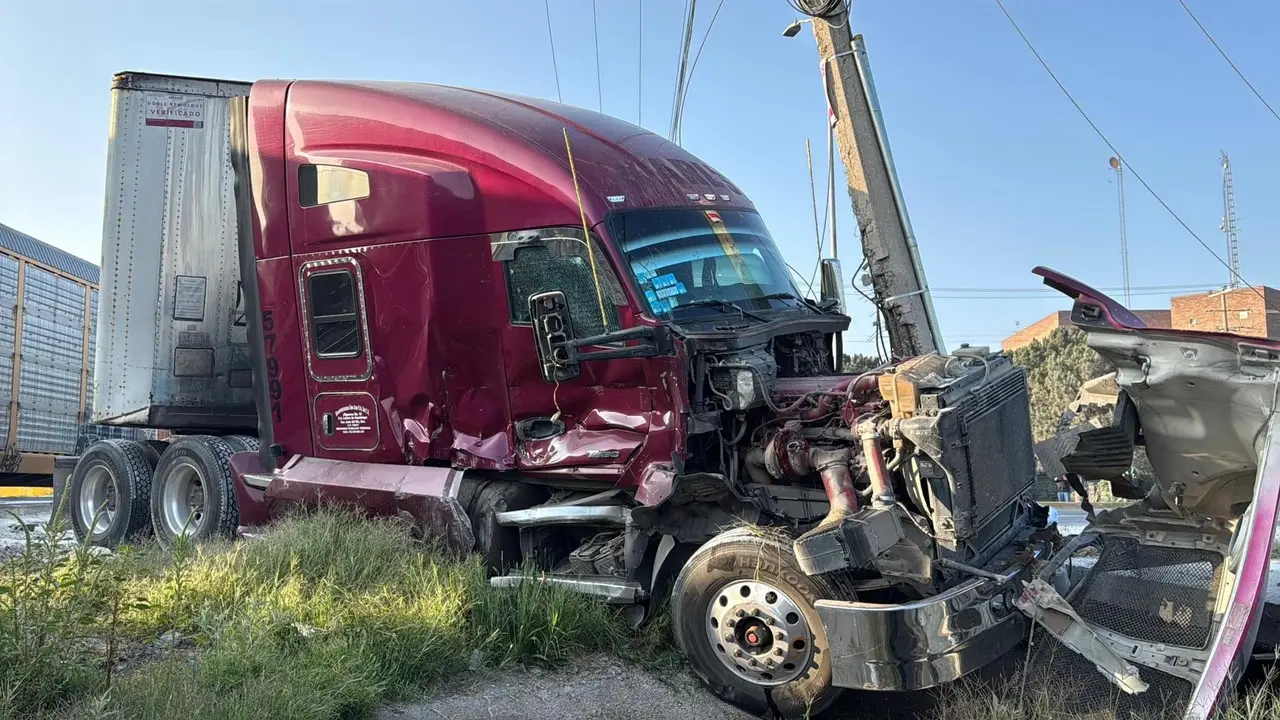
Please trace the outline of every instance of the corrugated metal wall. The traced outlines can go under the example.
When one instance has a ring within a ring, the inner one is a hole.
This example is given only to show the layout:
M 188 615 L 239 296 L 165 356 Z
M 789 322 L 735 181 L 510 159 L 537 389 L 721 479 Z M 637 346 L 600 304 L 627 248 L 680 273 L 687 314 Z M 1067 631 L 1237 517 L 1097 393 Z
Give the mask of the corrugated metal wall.
M 99 275 L 97 266 L 0 224 L 0 251 L 0 278 L 0 460 L 28 454 L 74 454 L 100 439 L 116 438 L 133 439 L 154 438 L 156 432 L 89 424 L 89 410 L 93 401 L 93 359 L 98 300 L 96 285 Z M 11 432 L 15 371 L 18 379 L 16 433 Z M 88 325 L 85 316 L 85 293 L 90 292 Z M 24 290 L 21 304 L 18 300 L 19 277 Z M 17 307 L 22 306 L 20 338 Z M 89 346 L 85 348 L 86 326 Z
M 85 286 L 27 263 L 25 271 L 21 348 L 17 445 L 24 452 L 67 454 L 74 452 L 81 422 L 81 388 L 84 363 Z
M 18 272 L 19 265 L 17 260 L 7 255 L 0 255 L 0 348 L 5 348 L 0 353 L 0 450 L 8 447 L 13 371 L 15 355 L 15 344 Z

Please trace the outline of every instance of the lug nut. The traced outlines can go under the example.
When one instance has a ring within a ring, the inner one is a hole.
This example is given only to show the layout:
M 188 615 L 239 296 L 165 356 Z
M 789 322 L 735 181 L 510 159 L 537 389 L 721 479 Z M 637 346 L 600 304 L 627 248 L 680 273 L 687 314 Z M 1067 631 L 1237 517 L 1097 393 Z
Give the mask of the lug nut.
M 728 619 L 725 624 L 726 624 L 726 626 L 731 628 L 736 626 L 736 620 L 732 619 Z
M 741 618 L 745 617 L 746 614 L 744 610 L 740 609 L 738 609 L 735 614 L 736 617 Z
M 784 656 L 785 653 L 783 649 L 779 647 L 775 649 L 774 653 L 775 655 L 780 657 Z
M 758 663 L 755 659 L 751 659 L 749 662 L 750 666 L 755 667 L 759 664 Z
M 782 641 L 784 640 L 784 636 L 783 634 L 779 632 L 779 633 L 775 634 L 775 639 L 778 641 Z
M 734 656 L 737 658 L 742 658 L 745 654 L 739 649 L 734 651 Z
M 724 635 L 724 639 L 726 643 L 727 642 L 732 643 L 734 640 L 734 635 L 731 633 Z
M 777 623 L 776 619 L 771 616 L 770 616 L 766 618 L 766 620 L 767 624 L 771 626 L 775 626 L 778 624 Z

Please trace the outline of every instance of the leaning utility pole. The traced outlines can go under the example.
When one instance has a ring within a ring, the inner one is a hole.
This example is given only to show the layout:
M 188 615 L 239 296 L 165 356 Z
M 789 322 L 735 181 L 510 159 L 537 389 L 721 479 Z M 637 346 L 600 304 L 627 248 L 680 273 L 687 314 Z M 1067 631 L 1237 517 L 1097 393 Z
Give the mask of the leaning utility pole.
M 877 303 L 884 316 L 892 353 L 898 357 L 944 351 L 944 347 L 919 255 L 898 184 L 862 38 L 851 34 L 848 13 L 843 9 L 826 19 L 814 18 L 812 24 L 820 56 L 829 105 L 835 117 L 835 133 L 861 235 L 862 246 Z M 799 0 L 803 4 L 826 4 L 818 0 Z

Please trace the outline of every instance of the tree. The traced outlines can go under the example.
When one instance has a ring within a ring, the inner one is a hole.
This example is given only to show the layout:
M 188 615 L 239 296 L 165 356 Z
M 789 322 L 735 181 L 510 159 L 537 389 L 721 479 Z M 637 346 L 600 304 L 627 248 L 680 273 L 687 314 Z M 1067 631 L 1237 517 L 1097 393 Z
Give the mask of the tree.
M 1054 435 L 1063 412 L 1076 398 L 1084 381 L 1103 375 L 1113 370 L 1107 362 L 1087 345 L 1084 332 L 1074 328 L 1058 328 L 1049 335 L 1011 353 L 1014 362 L 1027 370 L 1030 389 L 1031 414 L 1034 438 L 1038 442 Z
M 880 367 L 883 363 L 881 360 L 875 357 L 855 353 L 851 355 L 847 354 L 843 355 L 841 372 L 846 373 L 863 373 Z

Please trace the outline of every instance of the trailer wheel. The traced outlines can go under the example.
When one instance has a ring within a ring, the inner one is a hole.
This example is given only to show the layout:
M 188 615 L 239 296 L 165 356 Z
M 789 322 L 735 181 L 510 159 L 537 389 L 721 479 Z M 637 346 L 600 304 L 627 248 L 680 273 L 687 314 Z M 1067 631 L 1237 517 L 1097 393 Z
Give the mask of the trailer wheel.
M 238 453 L 243 452 L 258 452 L 260 448 L 260 441 L 257 437 L 242 435 L 224 436 L 222 439 L 232 446 L 233 450 Z
M 805 575 L 796 562 L 789 534 L 758 528 L 737 528 L 718 535 L 698 549 L 684 566 L 675 583 L 672 600 L 674 628 L 678 646 L 696 672 L 721 699 L 759 715 L 773 708 L 784 717 L 809 717 L 823 712 L 842 691 L 833 686 L 829 646 L 814 604 L 820 598 L 834 596 L 822 580 Z
M 157 463 L 159 458 L 168 447 L 169 442 L 164 440 L 149 440 L 138 441 L 139 445 L 143 446 L 148 453 L 154 457 L 153 465 Z
M 155 460 L 149 449 L 134 441 L 114 439 L 93 443 L 80 457 L 70 479 L 70 504 L 73 531 L 79 541 L 114 548 L 129 538 L 146 535 L 152 529 L 149 509 Z
M 239 520 L 237 503 L 229 459 L 238 449 L 224 439 L 210 436 L 186 436 L 170 444 L 161 457 L 156 469 L 151 501 L 151 517 L 156 536 L 162 544 L 169 545 L 180 535 L 197 541 L 220 537 L 233 538 Z

